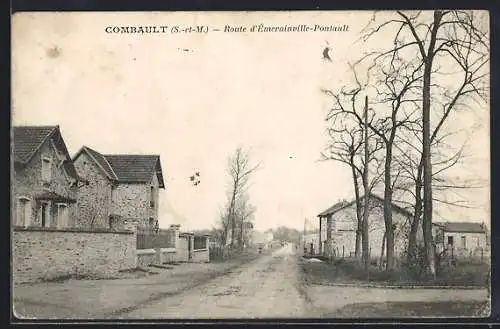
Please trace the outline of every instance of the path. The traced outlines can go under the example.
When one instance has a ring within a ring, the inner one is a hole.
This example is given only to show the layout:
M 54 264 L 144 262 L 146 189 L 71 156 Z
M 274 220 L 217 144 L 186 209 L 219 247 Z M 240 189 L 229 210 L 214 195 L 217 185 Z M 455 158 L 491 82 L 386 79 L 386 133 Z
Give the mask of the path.
M 180 318 L 200 318 L 204 319 L 237 318 L 297 318 L 310 317 L 314 313 L 301 293 L 298 278 L 297 264 L 293 246 L 289 245 L 269 255 L 241 267 L 231 274 L 214 279 L 207 284 L 190 290 L 180 295 L 168 297 L 121 316 L 128 319 L 159 318 L 169 319 Z

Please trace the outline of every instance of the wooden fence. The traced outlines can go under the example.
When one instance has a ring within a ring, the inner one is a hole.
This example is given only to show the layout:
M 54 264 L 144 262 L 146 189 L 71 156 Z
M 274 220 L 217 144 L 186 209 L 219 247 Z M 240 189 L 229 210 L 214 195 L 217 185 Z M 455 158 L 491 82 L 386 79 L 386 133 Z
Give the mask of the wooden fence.
M 143 230 L 145 231 L 137 231 L 137 243 L 136 245 L 137 249 L 143 249 L 166 248 L 175 248 L 175 232 L 170 230 L 160 230 L 157 232 Z
M 207 249 L 207 245 L 206 240 L 207 242 L 207 237 L 203 236 L 194 236 L 194 250 Z

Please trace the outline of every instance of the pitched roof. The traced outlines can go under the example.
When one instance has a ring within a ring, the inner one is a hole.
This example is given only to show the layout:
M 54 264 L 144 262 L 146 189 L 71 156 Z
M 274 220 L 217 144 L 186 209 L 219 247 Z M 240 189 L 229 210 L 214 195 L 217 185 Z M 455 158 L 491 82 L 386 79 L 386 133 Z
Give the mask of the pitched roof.
M 12 154 L 14 161 L 23 165 L 27 164 L 44 143 L 46 141 L 52 138 L 54 144 L 63 154 L 66 158 L 63 163 L 63 166 L 68 175 L 72 178 L 79 179 L 78 175 L 61 134 L 59 126 L 13 126 L 13 141 Z
M 154 174 L 156 173 L 160 188 L 164 188 L 164 184 L 159 155 L 103 155 L 111 166 L 117 177 L 119 182 L 138 183 L 145 183 L 150 182 Z
M 72 159 L 76 159 L 82 151 L 86 151 L 90 156 L 98 165 L 108 178 L 119 183 L 147 183 L 151 182 L 153 175 L 157 175 L 160 188 L 164 188 L 164 183 L 160 159 L 160 155 L 124 155 L 102 154 L 84 145 L 82 148 Z
M 335 213 L 352 205 L 355 204 L 356 200 L 355 199 L 353 200 L 348 202 L 344 201 L 339 202 L 328 208 L 316 216 L 321 217 L 326 217 L 334 214 Z M 411 216 L 413 214 L 412 213 L 405 209 L 399 206 L 394 203 L 392 203 L 392 208 L 396 211 L 401 213 L 407 216 Z M 372 193 L 371 192 L 370 197 L 382 202 L 384 202 L 383 198 Z M 360 196 L 360 201 L 364 199 L 364 196 Z
M 13 129 L 13 157 L 16 162 L 27 163 L 36 152 L 42 145 L 44 141 L 48 139 L 55 131 L 59 127 L 55 126 L 15 126 Z
M 473 233 L 485 233 L 486 231 L 485 227 L 481 223 L 473 222 L 435 222 L 437 223 L 432 223 L 438 226 L 441 226 L 445 232 L 452 232 Z

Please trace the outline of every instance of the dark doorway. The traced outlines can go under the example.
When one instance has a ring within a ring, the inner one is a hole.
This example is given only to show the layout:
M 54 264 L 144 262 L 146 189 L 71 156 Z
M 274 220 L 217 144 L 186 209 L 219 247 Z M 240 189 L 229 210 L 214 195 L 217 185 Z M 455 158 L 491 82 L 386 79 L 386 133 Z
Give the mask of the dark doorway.
M 448 236 L 447 239 L 448 245 L 453 245 L 453 236 Z

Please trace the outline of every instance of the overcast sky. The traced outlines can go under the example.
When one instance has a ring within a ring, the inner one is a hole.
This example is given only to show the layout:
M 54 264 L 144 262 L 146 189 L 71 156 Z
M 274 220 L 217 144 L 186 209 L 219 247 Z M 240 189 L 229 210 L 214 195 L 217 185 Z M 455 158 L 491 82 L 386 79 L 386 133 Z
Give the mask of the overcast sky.
M 240 145 L 251 149 L 251 158 L 262 167 L 251 182 L 250 199 L 257 208 L 255 223 L 260 230 L 282 225 L 302 229 L 305 217 L 311 218 L 340 199 L 353 199 L 350 171 L 339 163 L 318 161 L 326 143 L 324 119 L 330 100 L 320 93 L 321 88 L 338 88 L 347 77 L 347 62 L 358 58 L 361 46 L 353 42 L 372 14 L 368 13 L 262 13 L 252 14 L 208 13 L 106 14 L 102 13 L 16 14 L 13 19 L 13 125 L 40 125 L 59 124 L 71 156 L 84 144 L 102 153 L 148 153 L 160 155 L 166 186 L 160 195 L 160 227 L 179 222 L 183 229 L 210 228 L 217 220 L 217 208 L 225 203 L 227 157 Z M 146 24 L 151 25 L 197 24 L 223 29 L 224 25 L 281 24 L 311 24 L 349 25 L 348 32 L 302 33 L 220 33 L 171 35 L 167 34 L 106 34 L 105 26 Z M 476 171 L 489 180 L 489 112 L 484 110 L 481 115 L 458 117 L 453 120 L 481 125 L 470 140 L 476 160 L 460 169 L 464 172 Z M 449 219 L 489 221 L 489 189 L 473 192 L 479 208 L 446 212 Z M 333 63 L 323 62 L 321 54 L 327 42 L 333 47 Z M 200 171 L 201 183 L 194 188 L 188 177 L 196 171 Z

